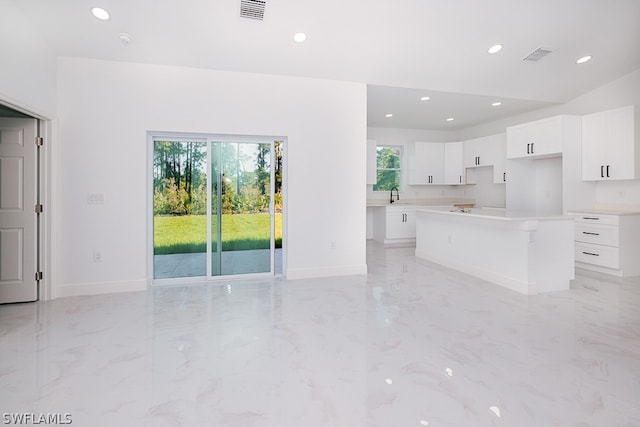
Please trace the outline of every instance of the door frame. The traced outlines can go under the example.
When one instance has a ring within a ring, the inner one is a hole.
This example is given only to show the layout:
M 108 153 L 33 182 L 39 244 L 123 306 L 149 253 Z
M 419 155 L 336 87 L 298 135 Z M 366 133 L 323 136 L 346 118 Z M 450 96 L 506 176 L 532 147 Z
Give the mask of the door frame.
M 0 104 L 31 117 L 37 121 L 36 136 L 44 137 L 44 145 L 40 147 L 39 156 L 39 162 L 37 174 L 40 202 L 43 206 L 43 211 L 40 215 L 39 224 L 37 231 L 39 241 L 36 247 L 36 257 L 37 269 L 44 274 L 37 285 L 37 301 L 45 301 L 57 298 L 54 290 L 57 284 L 55 267 L 56 263 L 56 252 L 53 248 L 56 237 L 55 223 L 57 207 L 56 201 L 57 185 L 57 166 L 53 160 L 57 155 L 57 141 L 55 137 L 57 129 L 57 121 L 29 107 L 8 99 L 0 94 Z
M 147 131 L 147 228 L 147 278 L 148 288 L 169 285 L 180 285 L 203 281 L 208 282 L 249 279 L 254 278 L 276 277 L 274 262 L 275 247 L 271 248 L 271 273 L 250 273 L 246 274 L 211 276 L 211 260 L 207 258 L 207 270 L 205 276 L 159 279 L 154 279 L 154 255 L 153 240 L 154 234 L 153 198 L 154 184 L 153 179 L 154 141 L 160 138 L 176 141 L 207 142 L 207 168 L 210 169 L 210 146 L 212 142 L 247 143 L 272 143 L 272 148 L 275 141 L 282 141 L 282 168 L 283 179 L 282 194 L 283 199 L 282 214 L 282 276 L 286 276 L 287 242 L 287 207 L 288 203 L 287 190 L 287 137 L 281 136 L 227 134 L 180 132 Z M 210 240 L 208 236 L 207 241 L 207 253 L 211 253 Z M 207 182 L 208 199 L 211 195 L 211 185 Z M 272 246 L 275 239 L 275 227 L 272 231 Z M 207 234 L 211 233 L 211 224 L 207 223 Z M 211 215 L 209 202 L 207 204 L 207 215 Z M 272 210 L 272 222 L 275 222 L 275 212 Z M 274 179 L 271 180 L 271 186 L 274 187 Z M 272 149 L 272 160 L 275 153 Z M 208 169 L 207 174 L 208 180 L 210 174 Z M 271 172 L 273 177 L 273 166 Z

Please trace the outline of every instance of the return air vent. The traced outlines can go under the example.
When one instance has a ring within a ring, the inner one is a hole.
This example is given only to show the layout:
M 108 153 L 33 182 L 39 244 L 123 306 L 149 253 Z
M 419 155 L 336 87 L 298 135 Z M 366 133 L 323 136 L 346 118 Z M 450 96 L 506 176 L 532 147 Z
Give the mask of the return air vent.
M 259 20 L 263 20 L 266 3 L 266 1 L 262 0 L 241 0 L 240 16 L 244 18 Z
M 543 58 L 549 54 L 552 53 L 552 50 L 544 48 L 538 48 L 523 59 L 525 61 L 531 61 L 536 62 Z

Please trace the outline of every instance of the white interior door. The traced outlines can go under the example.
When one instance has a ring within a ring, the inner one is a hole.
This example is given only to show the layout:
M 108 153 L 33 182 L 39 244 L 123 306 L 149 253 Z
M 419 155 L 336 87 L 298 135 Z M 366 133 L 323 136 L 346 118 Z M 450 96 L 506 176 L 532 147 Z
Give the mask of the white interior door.
M 38 120 L 18 118 L 0 118 L 0 303 L 36 301 L 37 297 L 37 282 L 35 276 L 37 268 L 37 216 L 35 212 L 37 185 L 36 172 L 37 156 L 35 142 Z

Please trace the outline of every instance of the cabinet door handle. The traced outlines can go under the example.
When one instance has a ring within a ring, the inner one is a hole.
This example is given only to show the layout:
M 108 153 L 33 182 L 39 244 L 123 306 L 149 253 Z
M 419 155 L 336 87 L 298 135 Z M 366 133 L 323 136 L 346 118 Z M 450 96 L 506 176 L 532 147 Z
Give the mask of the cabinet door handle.
M 459 178 L 459 182 L 462 183 L 462 177 L 460 174 Z
M 531 143 L 531 154 L 534 154 L 534 143 Z
M 506 182 L 506 172 L 504 172 L 503 175 L 503 182 Z
M 601 218 L 597 217 L 582 217 L 582 219 L 587 220 L 598 220 Z
M 605 166 L 601 165 L 601 177 L 604 177 L 604 167 Z
M 532 144 L 528 143 L 527 146 L 527 154 L 530 154 L 530 145 Z
M 586 255 L 595 256 L 599 256 L 599 254 L 589 252 L 583 251 L 582 253 Z
M 586 235 L 590 235 L 599 236 L 600 234 L 601 233 L 587 232 L 583 232 L 585 231 L 581 232 Z
M 609 173 L 610 165 L 607 165 L 606 168 L 606 177 L 608 177 L 609 179 L 610 175 L 610 171 Z

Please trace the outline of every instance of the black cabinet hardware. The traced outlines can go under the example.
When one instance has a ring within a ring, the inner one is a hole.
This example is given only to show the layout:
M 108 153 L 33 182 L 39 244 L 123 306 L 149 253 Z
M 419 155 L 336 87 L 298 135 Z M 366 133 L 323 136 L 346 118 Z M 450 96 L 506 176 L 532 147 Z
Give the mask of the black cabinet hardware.
M 582 217 L 582 219 L 589 220 L 599 220 L 599 218 L 597 217 Z
M 597 236 L 601 235 L 599 233 L 589 232 L 583 232 L 585 231 L 581 232 L 586 235 L 592 235 Z
M 595 256 L 599 256 L 599 254 L 589 252 L 583 251 L 582 253 L 586 255 Z
M 608 177 L 609 179 L 610 175 L 610 171 L 609 173 L 610 165 L 607 165 L 606 168 L 606 177 Z
M 601 165 L 601 176 L 603 179 L 604 175 L 604 165 Z
M 530 145 L 532 144 L 528 143 L 527 146 L 527 154 L 530 154 Z
M 503 175 L 503 182 L 506 182 L 506 172 L 504 172 Z

